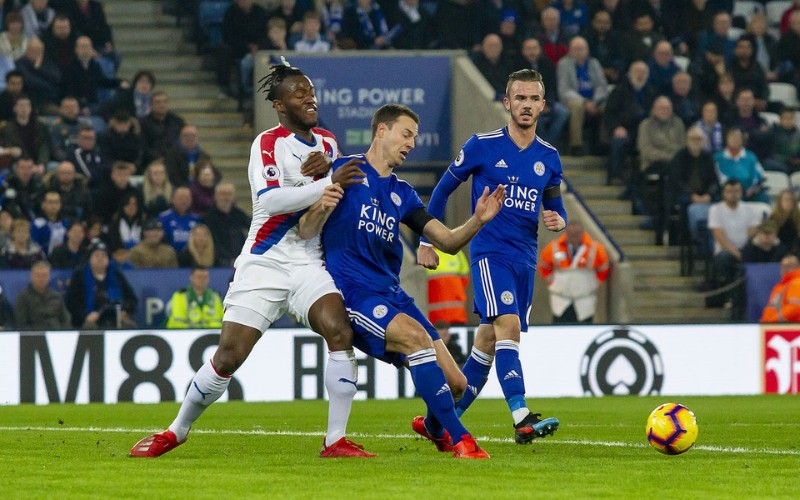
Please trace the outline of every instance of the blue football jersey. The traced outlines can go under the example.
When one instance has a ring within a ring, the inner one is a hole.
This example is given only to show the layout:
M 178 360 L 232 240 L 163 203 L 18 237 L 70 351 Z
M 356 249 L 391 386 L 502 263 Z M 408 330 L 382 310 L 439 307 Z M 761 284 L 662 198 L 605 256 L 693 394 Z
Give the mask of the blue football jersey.
M 363 183 L 350 186 L 324 226 L 322 240 L 328 270 L 339 288 L 356 285 L 378 291 L 385 291 L 399 287 L 399 276 L 403 255 L 399 224 L 417 209 L 425 207 L 413 187 L 393 174 L 382 178 L 368 162 L 359 167 L 367 174 Z M 335 170 L 354 157 L 344 157 L 334 161 L 332 168 Z M 367 160 L 363 155 L 356 155 L 359 159 Z
M 504 259 L 512 259 L 519 262 L 521 256 L 528 265 L 534 267 L 537 261 L 537 233 L 540 209 L 545 188 L 561 185 L 563 171 L 561 161 L 557 150 L 537 136 L 530 146 L 522 150 L 512 141 L 506 127 L 493 131 L 474 135 L 465 144 L 447 171 L 463 183 L 472 175 L 472 209 L 487 185 L 491 192 L 500 184 L 506 185 L 506 199 L 503 207 L 495 218 L 486 225 L 473 239 L 470 245 L 470 256 L 473 263 L 488 255 Z

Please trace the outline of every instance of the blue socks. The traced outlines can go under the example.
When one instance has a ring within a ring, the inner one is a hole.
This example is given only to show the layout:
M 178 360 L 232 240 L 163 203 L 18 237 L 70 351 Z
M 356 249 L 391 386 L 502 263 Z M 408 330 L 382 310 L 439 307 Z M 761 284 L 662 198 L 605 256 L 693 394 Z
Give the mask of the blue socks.
M 473 346 L 471 354 L 462 369 L 463 374 L 467 377 L 467 388 L 461 399 L 456 405 L 456 412 L 459 417 L 466 411 L 479 394 L 486 383 L 490 372 L 494 357 L 479 350 Z
M 527 413 L 526 409 L 524 379 L 521 364 L 519 358 L 519 343 L 512 340 L 501 340 L 496 342 L 496 368 L 499 381 L 509 408 L 513 414 Z
M 444 427 L 450 434 L 454 444 L 458 443 L 462 436 L 469 433 L 461 423 L 455 411 L 454 402 L 450 388 L 447 384 L 443 371 L 436 362 L 435 348 L 426 348 L 407 355 L 409 367 L 416 389 L 427 405 L 429 411 L 428 415 L 436 418 L 425 420 L 429 430 L 436 437 L 434 420 L 439 428 Z

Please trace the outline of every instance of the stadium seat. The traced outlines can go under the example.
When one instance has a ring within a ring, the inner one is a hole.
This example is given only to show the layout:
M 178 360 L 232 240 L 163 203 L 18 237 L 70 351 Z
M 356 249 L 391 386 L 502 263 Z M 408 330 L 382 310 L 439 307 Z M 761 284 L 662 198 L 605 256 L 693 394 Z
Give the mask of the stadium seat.
M 766 12 L 768 24 L 770 26 L 777 27 L 780 23 L 781 17 L 786 10 L 792 6 L 792 0 L 781 0 L 779 1 L 771 1 L 766 4 Z
M 740 16 L 745 19 L 746 23 L 748 22 L 753 14 L 757 12 L 764 12 L 764 6 L 760 3 L 756 1 L 752 1 L 736 0 L 734 4 L 732 15 L 734 17 Z
M 218 47 L 222 42 L 222 25 L 225 12 L 230 5 L 230 1 L 226 0 L 203 0 L 200 4 L 198 10 L 198 24 L 199 34 L 198 47 L 201 52 L 207 52 L 212 51 Z
M 771 126 L 778 123 L 780 119 L 780 115 L 776 113 L 770 112 L 760 112 L 759 115 L 762 118 L 767 122 L 767 124 Z
M 764 220 L 768 218 L 772 210 L 771 206 L 767 203 L 761 202 L 742 202 L 747 206 L 751 207 L 751 209 L 756 211 L 760 215 L 760 219 Z
M 689 66 L 690 60 L 688 57 L 682 56 L 674 56 L 674 61 L 679 68 L 683 71 L 687 71 Z
M 766 170 L 764 173 L 765 178 L 764 185 L 767 189 L 767 193 L 772 201 L 779 195 L 781 191 L 791 188 L 790 178 L 786 173 Z
M 769 85 L 770 98 L 769 99 L 770 102 L 778 102 L 786 106 L 794 108 L 798 106 L 797 93 L 797 89 L 792 83 L 772 82 Z

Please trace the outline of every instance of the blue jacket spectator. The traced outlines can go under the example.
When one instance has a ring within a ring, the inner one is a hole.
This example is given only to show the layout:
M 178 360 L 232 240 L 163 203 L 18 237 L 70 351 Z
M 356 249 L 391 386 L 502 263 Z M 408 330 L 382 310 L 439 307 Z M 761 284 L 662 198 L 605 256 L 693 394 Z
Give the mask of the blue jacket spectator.
M 188 244 L 190 232 L 199 222 L 199 218 L 190 212 L 191 205 L 192 201 L 191 192 L 188 187 L 177 187 L 173 193 L 172 208 L 159 214 L 159 219 L 162 224 L 167 242 L 174 248 L 176 252 L 180 252 Z

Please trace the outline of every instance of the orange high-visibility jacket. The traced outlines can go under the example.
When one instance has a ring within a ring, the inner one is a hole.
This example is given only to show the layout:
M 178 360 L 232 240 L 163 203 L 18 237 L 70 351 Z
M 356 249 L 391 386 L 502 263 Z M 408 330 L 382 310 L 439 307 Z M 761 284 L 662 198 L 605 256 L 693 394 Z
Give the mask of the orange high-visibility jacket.
M 470 268 L 469 263 L 464 253 L 460 251 L 455 255 L 451 255 L 434 248 L 439 258 L 439 264 L 436 270 L 427 269 L 428 281 L 428 305 L 429 309 L 428 318 L 433 323 L 440 320 L 444 320 L 451 324 L 467 324 L 467 312 L 465 307 L 466 295 L 466 290 L 469 280 Z
M 787 272 L 779 283 L 775 285 L 771 293 L 768 303 L 764 308 L 760 322 L 767 323 L 790 322 L 800 322 L 800 278 L 800 269 Z
M 544 248 L 539 259 L 539 270 L 543 278 L 547 281 L 550 294 L 551 309 L 554 315 L 561 316 L 570 305 L 574 305 L 577 316 L 580 321 L 595 315 L 598 285 L 606 280 L 610 271 L 610 264 L 606 250 L 602 244 L 591 239 L 585 231 L 581 244 L 575 251 L 575 256 L 570 255 L 565 233 Z

